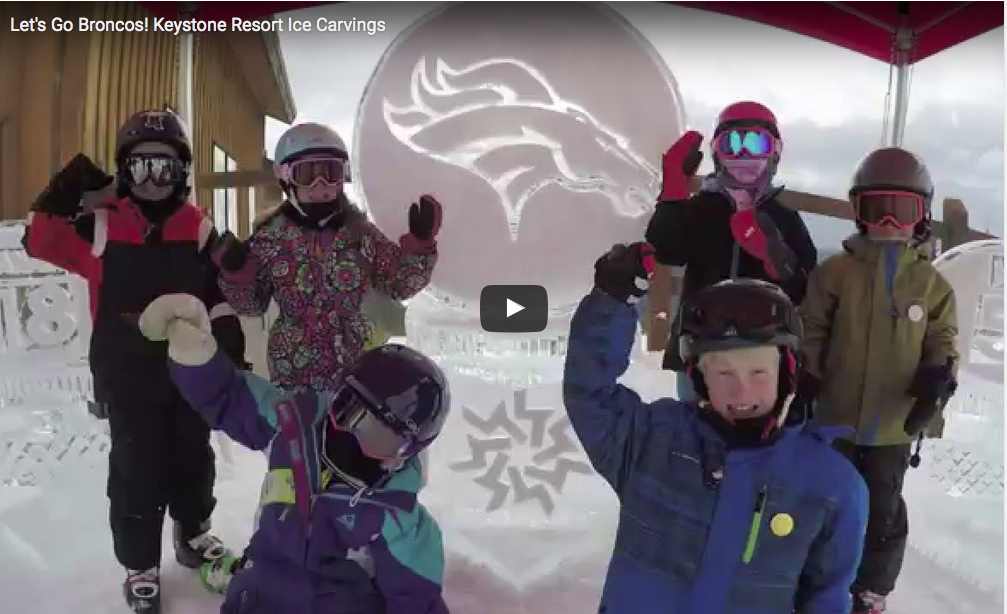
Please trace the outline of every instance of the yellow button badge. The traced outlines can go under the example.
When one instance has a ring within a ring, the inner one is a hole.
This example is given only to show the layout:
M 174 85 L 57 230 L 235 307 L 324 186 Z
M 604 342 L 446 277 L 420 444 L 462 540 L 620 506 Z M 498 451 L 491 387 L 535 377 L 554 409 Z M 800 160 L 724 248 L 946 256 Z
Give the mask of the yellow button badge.
M 780 538 L 788 535 L 794 530 L 794 520 L 792 516 L 786 513 L 778 513 L 771 519 L 770 526 L 772 533 Z

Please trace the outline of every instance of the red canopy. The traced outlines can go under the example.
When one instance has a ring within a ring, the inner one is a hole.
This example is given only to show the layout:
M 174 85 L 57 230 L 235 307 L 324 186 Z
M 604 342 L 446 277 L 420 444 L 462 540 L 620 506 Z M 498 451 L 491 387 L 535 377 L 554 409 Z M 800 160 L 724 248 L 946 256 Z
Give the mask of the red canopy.
M 711 2 L 674 2 L 679 5 L 725 14 L 777 27 L 825 41 L 888 63 L 893 61 L 893 37 L 901 22 L 900 7 L 908 11 L 905 25 L 916 33 L 916 47 L 909 61 L 916 62 L 1003 25 L 1004 15 L 1002 3 L 983 2 Z
M 900 23 L 900 7 L 908 9 L 907 25 L 917 33 L 917 45 L 911 61 L 918 61 L 1003 25 L 1004 21 L 1003 3 L 997 2 L 700 2 L 672 2 L 687 7 L 715 12 L 770 25 L 822 40 L 885 62 L 892 62 L 893 34 Z M 177 18 L 181 5 L 196 5 L 195 17 L 204 20 L 254 19 L 331 2 L 139 2 L 154 15 L 171 19 Z

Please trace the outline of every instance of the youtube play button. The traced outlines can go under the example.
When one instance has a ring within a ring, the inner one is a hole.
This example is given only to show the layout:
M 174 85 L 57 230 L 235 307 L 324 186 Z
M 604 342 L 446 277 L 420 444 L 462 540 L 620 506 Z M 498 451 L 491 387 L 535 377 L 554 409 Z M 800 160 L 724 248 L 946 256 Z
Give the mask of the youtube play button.
M 480 325 L 486 332 L 503 333 L 531 333 L 544 331 L 548 320 L 548 297 L 544 287 L 533 285 L 492 285 L 483 287 L 480 297 Z

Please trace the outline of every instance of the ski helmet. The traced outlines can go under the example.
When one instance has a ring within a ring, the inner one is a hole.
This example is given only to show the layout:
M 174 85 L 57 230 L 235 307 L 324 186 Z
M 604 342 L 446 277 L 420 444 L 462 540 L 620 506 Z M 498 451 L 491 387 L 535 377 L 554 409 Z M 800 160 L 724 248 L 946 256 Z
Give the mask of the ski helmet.
M 342 138 L 332 129 L 327 126 L 316 123 L 303 123 L 293 126 L 283 133 L 277 143 L 274 155 L 274 164 L 278 166 L 287 163 L 296 158 L 313 153 L 328 153 L 346 159 L 348 155 L 346 146 Z
M 935 187 L 927 166 L 918 156 L 904 149 L 896 147 L 887 147 L 874 150 L 862 159 L 855 169 L 849 195 L 851 203 L 855 203 L 858 196 L 866 192 L 890 190 L 915 194 L 923 198 L 923 219 L 915 226 L 914 235 L 919 239 L 925 239 L 929 234 L 929 224 Z M 865 232 L 865 226 L 858 218 L 857 225 L 861 232 Z
M 798 352 L 803 329 L 797 308 L 780 288 L 770 283 L 754 279 L 735 279 L 723 281 L 703 289 L 684 302 L 679 320 L 679 350 L 699 398 L 708 401 L 709 395 L 701 371 L 697 368 L 700 356 L 710 352 L 774 345 L 780 349 L 781 360 L 777 403 L 770 415 L 777 419 L 785 406 L 787 398 L 796 393 L 798 369 Z
M 718 114 L 714 136 L 732 127 L 742 125 L 758 125 L 765 128 L 779 140 L 780 136 L 776 117 L 767 107 L 759 103 L 751 101 L 740 101 L 727 106 Z
M 450 394 L 447 379 L 443 372 L 430 358 L 411 348 L 396 344 L 388 344 L 369 350 L 345 371 L 333 396 L 326 428 L 353 433 L 363 455 L 373 460 L 406 460 L 413 457 L 433 442 L 442 430 L 450 409 Z M 377 462 L 372 462 L 353 476 L 372 488 L 393 472 L 395 468 L 387 468 Z M 326 445 L 326 456 L 333 465 L 361 465 L 360 460 L 347 459 L 344 445 L 331 450 Z
M 762 190 L 768 187 L 776 173 L 782 151 L 782 143 L 775 115 L 766 107 L 760 103 L 749 101 L 740 101 L 725 107 L 718 115 L 713 137 L 710 142 L 716 174 L 727 187 Z M 734 164 L 749 165 L 748 161 L 731 162 L 726 158 L 735 158 L 745 151 L 766 161 L 758 179 L 753 182 L 736 180 L 729 171 Z M 750 128 L 755 127 L 762 128 L 765 132 L 751 130 L 745 131 L 745 127 Z
M 134 173 L 139 172 L 134 165 L 145 166 L 143 161 L 129 163 L 130 152 L 139 144 L 147 142 L 157 142 L 169 145 L 176 151 L 181 163 L 173 162 L 167 167 L 162 167 L 172 182 L 174 189 L 165 201 L 176 204 L 189 195 L 190 188 L 188 183 L 192 160 L 192 145 L 187 126 L 179 116 L 169 110 L 150 109 L 137 112 L 121 125 L 117 133 L 115 148 L 116 178 L 118 194 L 120 198 L 131 193 L 131 186 L 135 184 Z M 160 202 L 150 202 L 133 196 L 134 200 L 140 204 L 164 204 Z M 146 161 L 147 169 L 145 173 L 149 174 L 151 161 Z
M 115 149 L 115 157 L 117 165 L 121 165 L 132 147 L 141 142 L 162 142 L 175 148 L 183 162 L 192 163 L 192 147 L 188 129 L 183 120 L 173 112 L 166 110 L 144 110 L 134 114 L 124 123 L 120 127 L 117 134 Z

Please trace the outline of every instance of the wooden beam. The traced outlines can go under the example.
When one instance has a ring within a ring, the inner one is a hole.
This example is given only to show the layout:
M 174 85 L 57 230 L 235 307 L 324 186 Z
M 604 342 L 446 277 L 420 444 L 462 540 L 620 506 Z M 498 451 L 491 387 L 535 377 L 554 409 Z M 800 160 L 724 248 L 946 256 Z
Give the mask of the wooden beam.
M 267 187 L 276 184 L 277 178 L 270 169 L 258 169 L 256 170 L 241 170 L 233 172 L 204 173 L 197 176 L 196 183 L 202 189 L 215 189 L 237 187 Z
M 658 265 L 653 277 L 649 294 L 648 321 L 645 326 L 648 339 L 647 344 L 648 351 L 664 351 L 677 308 L 678 298 L 681 293 L 681 268 Z M 945 250 L 964 242 L 994 237 L 968 228 L 968 217 L 963 203 L 956 199 L 944 199 L 944 222 L 933 222 L 934 235 L 941 238 Z M 793 210 L 853 221 L 853 209 L 847 200 L 828 197 L 795 190 L 784 190 L 778 198 L 780 203 Z M 212 173 L 200 175 L 196 183 L 208 189 L 217 188 L 258 186 L 267 187 L 276 185 L 276 178 L 270 169 L 225 173 Z M 396 322 L 394 334 L 404 334 L 404 323 Z M 696 178 L 691 185 L 693 192 L 698 191 L 702 179 Z M 404 309 L 393 318 L 404 317 Z

